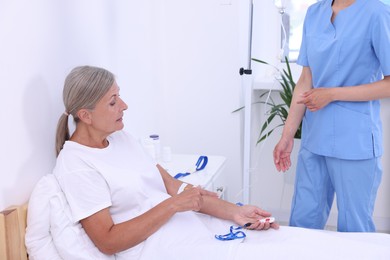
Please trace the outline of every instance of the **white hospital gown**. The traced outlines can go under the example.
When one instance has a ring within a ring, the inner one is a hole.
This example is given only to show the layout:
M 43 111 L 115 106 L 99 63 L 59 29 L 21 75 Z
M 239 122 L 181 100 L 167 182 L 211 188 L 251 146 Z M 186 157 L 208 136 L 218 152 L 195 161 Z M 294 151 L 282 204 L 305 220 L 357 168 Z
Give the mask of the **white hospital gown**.
M 66 197 L 71 209 L 73 220 L 76 222 L 105 208 L 109 207 L 114 223 L 120 223 L 136 217 L 150 209 L 169 197 L 167 193 L 161 176 L 154 161 L 147 155 L 137 141 L 123 131 L 119 131 L 108 137 L 109 145 L 106 149 L 90 148 L 71 141 L 67 141 L 57 160 L 54 172 Z M 178 248 L 186 248 L 191 249 L 192 245 L 205 244 L 204 255 L 213 255 L 213 252 L 209 251 L 211 242 L 217 242 L 212 234 L 194 212 L 186 212 L 177 214 L 159 230 L 144 242 L 132 248 L 117 254 L 117 259 L 139 259 L 142 253 L 147 260 L 152 252 L 157 253 L 159 257 L 163 255 L 169 255 L 170 259 L 182 258 L 176 254 Z M 226 249 L 218 255 L 226 255 Z M 147 251 L 143 248 L 154 248 Z

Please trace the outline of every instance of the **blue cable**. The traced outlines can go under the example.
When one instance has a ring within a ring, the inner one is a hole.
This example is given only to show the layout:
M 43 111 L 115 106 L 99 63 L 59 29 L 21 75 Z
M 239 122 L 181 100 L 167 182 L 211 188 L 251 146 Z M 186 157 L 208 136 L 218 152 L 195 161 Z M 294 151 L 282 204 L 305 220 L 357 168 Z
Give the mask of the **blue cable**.
M 249 227 L 252 223 L 246 223 L 243 227 L 241 226 L 236 227 L 232 226 L 230 226 L 230 233 L 223 235 L 215 235 L 215 238 L 222 241 L 227 241 L 237 239 L 242 239 L 246 237 L 246 234 L 242 231 L 233 232 L 234 230 L 238 230 Z M 240 202 L 237 202 L 236 205 L 241 206 L 245 205 L 244 204 Z
M 243 226 L 245 227 L 240 226 L 236 227 L 232 226 L 234 225 L 230 226 L 230 233 L 223 235 L 215 235 L 215 238 L 222 241 L 226 241 L 238 239 L 242 239 L 246 237 L 246 234 L 242 231 L 237 231 L 235 230 L 240 230 L 244 228 L 249 224 L 250 226 L 250 223 L 247 224 Z
M 206 166 L 208 162 L 208 157 L 206 156 L 200 156 L 198 160 L 195 165 L 196 166 L 195 171 L 195 172 L 198 171 L 203 170 Z M 191 174 L 191 172 L 187 172 L 183 173 L 179 173 L 174 176 L 175 179 L 178 179 L 187 176 Z

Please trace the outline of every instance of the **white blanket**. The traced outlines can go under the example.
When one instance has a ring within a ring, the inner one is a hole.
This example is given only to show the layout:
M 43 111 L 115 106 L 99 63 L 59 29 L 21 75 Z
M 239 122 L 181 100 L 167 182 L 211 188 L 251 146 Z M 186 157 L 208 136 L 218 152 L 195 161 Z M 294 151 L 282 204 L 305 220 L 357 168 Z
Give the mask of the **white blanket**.
M 70 210 L 54 176 L 50 174 L 43 177 L 36 186 L 30 198 L 27 222 L 26 237 L 26 244 L 30 259 L 40 260 L 51 259 L 79 260 L 102 259 L 141 259 L 145 260 L 163 259 L 178 260 L 189 259 L 215 260 L 240 259 L 296 259 L 303 260 L 307 259 L 356 260 L 373 260 L 390 259 L 390 235 L 377 233 L 344 233 L 281 226 L 279 230 L 257 231 L 245 230 L 247 238 L 230 241 L 219 241 L 213 236 L 227 234 L 232 223 L 193 212 L 178 213 L 155 233 L 142 243 L 141 252 L 129 250 L 119 253 L 115 256 L 109 256 L 101 254 L 87 236 L 79 223 L 72 223 L 70 215 Z
M 279 230 L 257 231 L 244 230 L 247 238 L 230 241 L 220 241 L 214 238 L 214 234 L 228 234 L 231 223 L 199 214 L 197 219 L 203 223 L 207 231 L 200 227 L 194 218 L 187 216 L 182 216 L 176 216 L 158 232 L 147 240 L 143 249 L 141 259 L 234 259 L 296 259 L 303 260 L 308 259 L 355 260 L 390 259 L 390 235 L 379 233 L 343 233 L 332 231 L 316 230 L 284 226 L 281 226 Z

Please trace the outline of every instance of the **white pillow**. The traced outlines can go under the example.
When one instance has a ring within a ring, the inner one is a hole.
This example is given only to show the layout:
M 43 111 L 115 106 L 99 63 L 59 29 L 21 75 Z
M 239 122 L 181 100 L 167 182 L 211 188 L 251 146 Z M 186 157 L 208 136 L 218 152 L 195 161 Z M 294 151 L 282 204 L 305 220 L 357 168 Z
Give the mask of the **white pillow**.
M 104 254 L 99 251 L 86 234 L 80 223 L 73 223 L 71 217 L 70 208 L 61 189 L 54 175 L 49 174 L 42 177 L 34 189 L 29 202 L 26 235 L 26 246 L 31 260 L 54 259 L 67 259 L 71 260 L 82 259 L 88 260 L 93 259 L 115 259 L 115 256 L 109 256 Z M 59 252 L 56 256 L 54 252 Z
M 51 195 L 57 193 L 59 189 L 53 183 L 52 176 L 46 176 L 42 177 L 35 187 L 30 197 L 27 214 L 27 224 L 25 238 L 25 243 L 30 260 L 61 259 L 54 245 L 50 232 L 50 210 L 49 199 Z

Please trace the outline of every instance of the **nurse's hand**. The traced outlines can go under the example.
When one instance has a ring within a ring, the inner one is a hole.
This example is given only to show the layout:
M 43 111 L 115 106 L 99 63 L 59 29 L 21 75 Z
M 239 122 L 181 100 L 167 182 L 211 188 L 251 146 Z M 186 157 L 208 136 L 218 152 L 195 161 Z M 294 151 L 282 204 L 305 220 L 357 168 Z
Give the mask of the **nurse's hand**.
M 333 89 L 331 88 L 316 88 L 305 92 L 300 95 L 300 99 L 296 102 L 299 104 L 303 104 L 312 112 L 318 111 L 333 101 Z
M 293 138 L 283 138 L 283 136 L 275 147 L 273 153 L 274 163 L 276 167 L 276 168 L 280 173 L 280 171 L 284 172 L 288 170 L 290 168 L 291 164 L 290 155 L 293 148 L 294 141 Z

